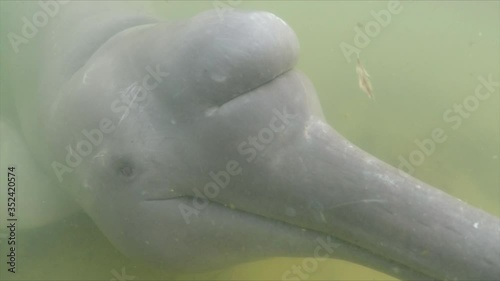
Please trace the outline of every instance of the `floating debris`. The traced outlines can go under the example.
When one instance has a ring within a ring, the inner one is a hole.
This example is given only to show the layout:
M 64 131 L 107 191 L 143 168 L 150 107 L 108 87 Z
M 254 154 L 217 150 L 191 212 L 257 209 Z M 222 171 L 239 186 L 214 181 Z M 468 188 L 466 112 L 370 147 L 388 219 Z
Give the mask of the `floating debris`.
M 356 68 L 356 72 L 358 76 L 358 81 L 360 89 L 367 94 L 369 98 L 374 98 L 373 92 L 373 88 L 370 80 L 370 76 L 364 67 L 361 63 L 358 55 Z

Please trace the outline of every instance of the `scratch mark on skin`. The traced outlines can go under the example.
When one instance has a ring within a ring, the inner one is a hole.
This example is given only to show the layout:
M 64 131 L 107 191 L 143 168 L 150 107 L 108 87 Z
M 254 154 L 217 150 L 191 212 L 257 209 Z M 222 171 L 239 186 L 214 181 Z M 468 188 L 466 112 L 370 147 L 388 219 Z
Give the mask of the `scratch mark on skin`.
M 126 117 L 127 113 L 126 113 L 122 114 L 122 115 L 117 125 L 118 128 L 125 117 Z M 137 96 L 136 94 L 128 106 L 128 109 L 131 109 L 132 108 L 131 104 L 132 105 L 137 97 Z
M 100 158 L 103 165 L 104 163 L 105 165 L 104 159 L 105 153 L 106 152 L 102 151 L 97 154 L 93 156 L 93 161 L 94 161 L 98 158 Z
M 87 79 L 88 77 L 87 72 L 89 71 L 85 72 L 83 78 L 82 77 L 82 82 L 84 85 L 88 84 Z
M 323 213 L 324 212 L 320 212 L 320 217 L 322 222 L 326 222 L 326 219 Z
M 336 208 L 343 207 L 350 205 L 362 203 L 387 203 L 387 200 L 377 199 L 361 199 L 363 200 L 358 200 L 342 203 L 339 204 L 328 208 L 328 209 L 332 209 Z
M 129 110 L 134 106 L 132 106 L 134 103 L 138 95 L 137 96 L 137 92 L 141 89 L 141 87 L 136 85 L 139 83 L 135 82 L 134 82 L 123 91 L 120 92 L 122 95 L 128 93 L 134 93 L 133 98 L 127 105 L 128 110 Z M 123 113 L 117 125 L 117 127 L 119 127 L 124 118 L 128 115 L 128 111 L 127 111 Z M 134 88 L 135 90 L 137 86 L 139 89 L 139 90 L 134 92 Z

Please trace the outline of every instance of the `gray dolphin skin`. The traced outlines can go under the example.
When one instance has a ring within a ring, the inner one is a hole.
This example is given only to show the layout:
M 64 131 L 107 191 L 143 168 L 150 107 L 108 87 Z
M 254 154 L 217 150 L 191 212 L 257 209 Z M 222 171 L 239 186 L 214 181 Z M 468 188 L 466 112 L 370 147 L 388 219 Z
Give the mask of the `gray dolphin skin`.
M 177 272 L 190 272 L 216 269 L 269 257 L 327 257 L 348 260 L 405 280 L 500 280 L 500 220 L 394 168 L 353 145 L 324 121 L 316 92 L 306 76 L 294 68 L 298 60 L 299 42 L 293 31 L 283 20 L 268 12 L 232 10 L 220 15 L 212 10 L 183 21 L 167 22 L 136 14 L 95 17 L 90 21 L 60 25 L 53 30 L 73 28 L 75 35 L 47 41 L 50 58 L 39 104 L 38 128 L 49 149 L 35 153 L 40 165 L 64 186 L 115 247 L 127 256 Z M 296 276 L 284 274 L 283 280 L 295 280 Z

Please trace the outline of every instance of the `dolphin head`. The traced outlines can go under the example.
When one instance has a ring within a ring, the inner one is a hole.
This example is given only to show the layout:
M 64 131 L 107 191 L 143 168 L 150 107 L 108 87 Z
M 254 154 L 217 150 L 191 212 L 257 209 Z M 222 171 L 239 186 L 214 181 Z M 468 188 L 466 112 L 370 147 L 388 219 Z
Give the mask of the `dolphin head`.
M 275 15 L 265 12 L 231 11 L 222 15 L 209 11 L 182 22 L 155 22 L 128 27 L 109 38 L 62 85 L 47 115 L 48 137 L 55 160 L 52 166 L 57 176 L 112 243 L 125 254 L 176 271 L 208 270 L 271 256 L 315 256 L 340 258 L 360 263 L 402 278 L 458 279 L 499 277 L 500 273 L 494 266 L 500 263 L 498 219 L 471 207 L 391 167 L 351 144 L 324 121 L 316 92 L 307 77 L 295 69 L 299 48 L 297 37 L 289 26 Z M 475 222 L 481 222 L 481 232 L 472 226 Z M 471 259 L 463 260 L 464 252 Z

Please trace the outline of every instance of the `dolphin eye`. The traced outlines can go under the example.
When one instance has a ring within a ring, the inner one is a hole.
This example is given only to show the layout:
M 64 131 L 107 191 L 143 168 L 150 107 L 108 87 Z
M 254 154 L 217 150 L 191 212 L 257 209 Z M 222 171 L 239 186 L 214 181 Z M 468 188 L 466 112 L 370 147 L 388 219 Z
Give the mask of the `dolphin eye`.
M 115 166 L 114 164 L 116 170 L 115 170 L 118 175 L 123 177 L 127 179 L 131 179 L 135 177 L 136 173 L 136 170 L 130 159 L 126 158 L 117 158 L 116 161 Z
M 125 166 L 121 167 L 120 171 L 123 176 L 127 177 L 131 177 L 133 175 L 134 171 L 132 167 L 130 166 Z

